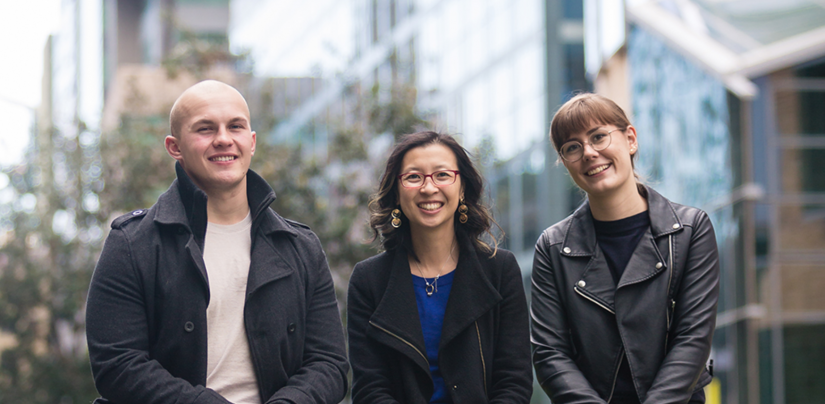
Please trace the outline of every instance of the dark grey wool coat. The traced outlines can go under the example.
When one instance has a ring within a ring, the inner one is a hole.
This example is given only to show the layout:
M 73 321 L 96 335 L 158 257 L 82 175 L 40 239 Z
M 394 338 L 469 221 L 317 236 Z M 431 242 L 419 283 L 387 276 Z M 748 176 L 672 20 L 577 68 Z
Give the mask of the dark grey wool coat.
M 532 392 L 528 314 L 520 270 L 512 253 L 500 248 L 494 258 L 462 248 L 445 313 L 439 350 L 439 366 L 453 402 L 457 404 L 506 403 L 510 404 L 529 403 Z M 357 264 L 350 280 L 348 295 L 348 328 L 350 356 L 353 373 L 353 403 L 427 403 L 433 393 L 433 385 L 406 252 L 400 247 L 392 251 L 383 253 Z
M 207 221 L 205 193 L 196 187 L 180 166 L 176 165 L 178 178 L 151 209 L 132 212 L 115 220 L 94 273 L 87 300 L 87 334 L 91 364 L 97 389 L 106 400 L 117 403 L 229 403 L 216 392 L 206 388 L 207 346 L 206 310 L 210 299 L 207 273 L 201 256 Z M 276 195 L 262 178 L 250 170 L 247 176 L 247 190 L 252 218 L 252 246 L 244 315 L 244 322 L 262 403 L 338 403 L 347 391 L 347 364 L 344 339 L 331 277 L 319 240 L 306 226 L 282 218 L 269 207 Z

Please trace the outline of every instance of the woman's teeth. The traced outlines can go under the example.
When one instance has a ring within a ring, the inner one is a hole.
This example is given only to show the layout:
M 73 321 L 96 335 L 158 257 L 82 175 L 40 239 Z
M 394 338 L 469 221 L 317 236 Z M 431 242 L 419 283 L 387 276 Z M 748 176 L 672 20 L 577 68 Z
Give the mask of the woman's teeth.
M 591 170 L 586 172 L 587 175 L 590 176 L 597 174 L 605 170 L 611 166 L 608 164 L 606 164 L 595 168 Z
M 439 208 L 444 204 L 440 203 L 423 203 L 418 205 L 418 207 L 424 210 L 429 210 L 427 211 L 435 210 Z

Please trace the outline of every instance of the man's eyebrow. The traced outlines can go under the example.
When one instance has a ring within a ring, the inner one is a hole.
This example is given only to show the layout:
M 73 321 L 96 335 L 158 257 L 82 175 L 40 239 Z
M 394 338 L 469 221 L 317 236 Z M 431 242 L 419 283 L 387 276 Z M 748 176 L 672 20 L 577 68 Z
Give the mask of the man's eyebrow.
M 194 122 L 189 126 L 192 127 L 203 124 L 209 125 L 214 124 L 214 121 L 210 119 L 201 119 L 199 120 Z
M 230 120 L 230 123 L 236 123 L 240 122 L 246 124 L 248 124 L 248 119 L 245 117 L 237 117 Z

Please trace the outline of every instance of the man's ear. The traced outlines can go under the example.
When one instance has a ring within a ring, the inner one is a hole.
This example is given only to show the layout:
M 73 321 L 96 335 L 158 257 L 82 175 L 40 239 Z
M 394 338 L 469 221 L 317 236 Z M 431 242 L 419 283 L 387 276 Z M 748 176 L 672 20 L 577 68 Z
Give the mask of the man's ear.
M 256 132 L 254 131 L 251 132 L 252 137 L 252 141 L 251 150 L 252 155 L 254 155 L 256 148 Z
M 164 145 L 165 143 L 165 148 L 168 154 L 177 161 L 182 162 L 183 158 L 182 151 L 181 151 L 178 143 L 178 139 L 171 135 L 169 135 L 165 138 Z

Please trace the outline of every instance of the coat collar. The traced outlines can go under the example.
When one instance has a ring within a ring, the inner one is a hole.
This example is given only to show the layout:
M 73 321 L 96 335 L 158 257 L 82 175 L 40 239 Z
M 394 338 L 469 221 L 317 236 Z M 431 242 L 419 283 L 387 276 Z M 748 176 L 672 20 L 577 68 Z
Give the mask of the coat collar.
M 649 187 L 645 187 L 647 192 L 648 209 L 651 225 L 637 244 L 617 286 L 614 281 L 603 253 L 598 247 L 589 202 L 585 201 L 579 209 L 572 215 L 565 231 L 564 241 L 561 247 L 561 255 L 565 257 L 590 257 L 589 261 L 581 266 L 581 272 L 577 275 L 576 288 L 578 292 L 606 307 L 616 313 L 614 301 L 616 292 L 625 286 L 651 279 L 655 274 L 668 269 L 668 263 L 664 259 L 656 240 L 660 237 L 665 236 L 682 230 L 682 223 L 670 201 Z
M 567 226 L 562 247 L 562 255 L 569 256 L 592 256 L 596 254 L 596 235 L 588 199 L 583 204 L 572 214 Z M 682 229 L 682 221 L 678 216 L 671 202 L 650 187 L 644 186 L 647 194 L 648 210 L 651 225 L 650 225 L 652 236 L 656 238 L 677 232 Z
M 157 205 L 157 213 L 154 220 L 157 224 L 170 225 L 182 225 L 190 230 L 198 244 L 202 247 L 208 221 L 206 207 L 208 196 L 191 179 L 180 164 L 176 162 L 175 166 L 177 178 L 166 192 L 159 199 Z M 297 235 L 294 229 L 282 218 L 272 212 L 267 213 L 269 205 L 276 199 L 275 193 L 265 180 L 252 170 L 247 170 L 247 196 L 251 211 L 253 228 L 259 228 L 266 234 L 283 231 L 293 235 Z
M 445 313 L 439 350 L 446 345 L 479 318 L 500 302 L 502 298 L 488 278 L 487 273 L 475 250 L 462 248 L 453 281 Z M 391 271 L 384 294 L 370 320 L 414 345 L 421 353 L 426 351 L 410 269 L 406 251 L 402 246 L 390 251 L 392 258 Z M 427 364 L 411 354 L 410 358 L 428 371 Z M 484 265 L 492 265 L 493 260 L 484 260 Z

